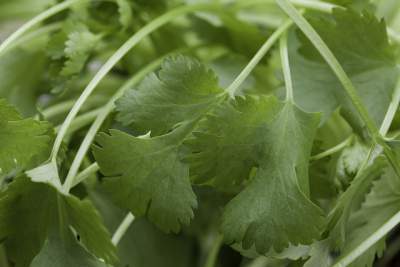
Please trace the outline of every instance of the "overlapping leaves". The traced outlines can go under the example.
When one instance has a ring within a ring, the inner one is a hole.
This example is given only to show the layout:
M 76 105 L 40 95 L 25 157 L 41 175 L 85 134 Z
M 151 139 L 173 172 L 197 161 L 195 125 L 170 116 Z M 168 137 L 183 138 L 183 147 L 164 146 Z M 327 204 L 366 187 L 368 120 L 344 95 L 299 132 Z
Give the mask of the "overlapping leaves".
M 272 248 L 280 250 L 291 244 L 309 243 L 319 236 L 324 221 L 322 211 L 308 199 L 308 159 L 315 130 L 318 123 L 318 116 L 301 111 L 291 103 L 281 104 L 273 97 L 250 97 L 232 100 L 220 89 L 213 73 L 195 60 L 183 57 L 167 59 L 158 74 L 151 74 L 138 89 L 129 91 L 117 104 L 120 119 L 127 124 L 131 123 L 142 131 L 165 135 L 153 137 L 146 136 L 136 137 L 114 130 L 109 135 L 101 134 L 97 139 L 98 146 L 94 147 L 94 154 L 104 175 L 106 188 L 111 188 L 111 195 L 117 203 L 139 215 L 147 214 L 152 221 L 165 230 L 178 230 L 180 222 L 187 223 L 192 215 L 187 208 L 193 207 L 194 197 L 190 194 L 189 167 L 181 161 L 181 154 L 189 164 L 192 180 L 197 183 L 211 183 L 222 189 L 242 185 L 242 181 L 249 180 L 247 187 L 229 203 L 225 211 L 223 229 L 228 241 L 242 243 L 246 248 L 254 244 L 261 254 Z M 310 218 L 312 225 L 303 221 L 305 217 Z M 253 169 L 256 174 L 252 177 Z

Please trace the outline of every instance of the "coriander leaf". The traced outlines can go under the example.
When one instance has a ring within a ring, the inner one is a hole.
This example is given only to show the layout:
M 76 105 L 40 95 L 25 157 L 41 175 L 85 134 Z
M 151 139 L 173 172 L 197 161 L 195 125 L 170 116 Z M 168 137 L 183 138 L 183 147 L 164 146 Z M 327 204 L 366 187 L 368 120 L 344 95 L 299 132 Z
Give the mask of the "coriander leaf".
M 66 233 L 67 237 L 63 239 L 56 234 L 51 234 L 46 240 L 42 249 L 39 254 L 35 257 L 29 267 L 42 267 L 46 266 L 57 267 L 70 267 L 74 266 L 85 267 L 106 267 L 107 265 L 103 262 L 96 258 L 85 250 L 81 245 L 77 243 L 75 239 L 71 233 Z
M 219 100 L 218 95 L 224 92 L 218 85 L 218 80 L 211 70 L 207 69 L 204 65 L 192 58 L 181 56 L 167 58 L 162 65 L 158 75 L 152 73 L 142 82 L 137 90 L 128 90 L 127 93 L 116 102 L 116 108 L 118 112 L 117 120 L 125 125 L 133 125 L 134 128 L 144 133 L 151 131 L 152 135 L 159 135 L 165 133 L 174 128 L 177 124 L 194 119 L 201 115 Z
M 100 40 L 100 36 L 92 33 L 88 29 L 84 30 L 71 32 L 68 36 L 68 39 L 65 44 L 65 56 L 67 59 L 62 70 L 61 71 L 61 75 L 66 76 L 77 74 L 81 72 L 85 64 L 91 53 L 95 48 Z
M 101 133 L 96 139 L 97 144 L 93 149 L 94 155 L 102 173 L 106 176 L 104 183 L 105 190 L 109 192 L 114 201 L 120 206 L 128 209 L 136 216 L 142 216 L 147 215 L 150 221 L 166 232 L 178 232 L 182 225 L 187 225 L 193 217 L 193 209 L 198 205 L 189 180 L 189 169 L 187 165 L 181 162 L 179 151 L 179 145 L 191 129 L 193 125 L 183 125 L 167 135 L 153 138 L 145 137 L 135 137 L 117 130 L 110 130 L 110 134 Z
M 22 119 L 21 115 L 10 105 L 4 99 L 0 99 L 0 177 L 16 169 L 22 169 L 28 167 L 35 160 L 43 160 L 43 154 L 49 151 L 49 147 L 51 144 L 51 125 L 45 122 L 40 122 L 33 119 Z
M 334 9 L 331 17 L 311 17 L 310 22 L 337 58 L 352 81 L 369 113 L 378 126 L 381 123 L 391 100 L 399 72 L 396 62 L 395 49 L 389 44 L 384 21 L 380 21 L 368 12 L 361 13 L 348 9 Z M 296 54 L 296 48 L 291 53 L 291 67 L 293 75 L 294 91 L 296 102 L 307 111 L 323 111 L 327 117 L 340 104 L 343 108 L 343 112 L 355 128 L 359 128 L 363 125 L 345 92 L 336 77 L 313 46 L 304 36 L 300 34 L 301 46 L 299 50 L 300 54 Z
M 220 189 L 229 188 L 229 186 L 240 185 L 243 180 L 248 179 L 251 170 L 261 164 L 260 160 L 265 152 L 263 145 L 265 142 L 263 135 L 267 130 L 267 123 L 271 121 L 276 112 L 280 107 L 279 103 L 272 97 L 248 97 L 246 98 L 238 98 L 234 101 L 228 102 L 221 105 L 208 114 L 206 118 L 193 133 L 193 137 L 185 142 L 192 152 L 187 158 L 190 165 L 190 169 L 194 182 L 199 183 L 209 182 Z
M 60 231 L 70 231 L 71 227 L 81 238 L 82 244 L 92 253 L 98 257 L 103 259 L 107 262 L 112 263 L 116 261 L 115 249 L 111 242 L 109 235 L 102 223 L 99 215 L 90 202 L 86 200 L 82 201 L 73 196 L 66 196 L 58 194 L 54 188 L 45 184 L 32 182 L 26 177 L 22 176 L 15 179 L 0 195 L 0 240 L 5 240 L 5 244 L 10 260 L 14 262 L 17 267 L 27 267 L 34 257 L 42 248 L 46 240 L 55 220 L 60 219 Z
M 318 116 L 314 114 L 307 114 L 290 103 L 280 104 L 273 114 L 270 122 L 263 122 L 253 125 L 255 114 L 247 114 L 248 110 L 238 110 L 244 113 L 242 123 L 231 123 L 227 118 L 221 117 L 220 122 L 229 123 L 232 127 L 231 131 L 236 128 L 244 129 L 248 128 L 254 131 L 251 139 L 241 140 L 241 144 L 246 142 L 254 144 L 258 168 L 254 177 L 249 182 L 245 189 L 229 202 L 225 209 L 222 219 L 222 229 L 227 243 L 241 243 L 245 250 L 255 245 L 257 253 L 263 254 L 272 249 L 279 252 L 290 245 L 307 244 L 318 238 L 324 225 L 324 218 L 321 210 L 308 199 L 308 158 L 310 154 L 312 142 L 318 122 Z M 261 109 L 269 106 L 261 101 L 254 103 Z M 248 138 L 249 134 L 243 137 Z

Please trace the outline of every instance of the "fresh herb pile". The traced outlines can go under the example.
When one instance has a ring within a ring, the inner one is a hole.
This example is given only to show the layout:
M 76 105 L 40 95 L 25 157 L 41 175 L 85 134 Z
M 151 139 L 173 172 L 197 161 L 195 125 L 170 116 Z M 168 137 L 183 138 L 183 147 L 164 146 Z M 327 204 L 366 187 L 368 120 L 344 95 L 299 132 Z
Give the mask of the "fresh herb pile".
M 397 111 L 400 99 L 400 3 L 396 0 L 262 0 L 203 1 L 193 0 L 0 0 L 0 134 L 0 267 L 272 267 L 295 266 L 318 267 L 340 267 L 395 266 L 400 240 L 396 227 L 400 222 L 400 118 Z

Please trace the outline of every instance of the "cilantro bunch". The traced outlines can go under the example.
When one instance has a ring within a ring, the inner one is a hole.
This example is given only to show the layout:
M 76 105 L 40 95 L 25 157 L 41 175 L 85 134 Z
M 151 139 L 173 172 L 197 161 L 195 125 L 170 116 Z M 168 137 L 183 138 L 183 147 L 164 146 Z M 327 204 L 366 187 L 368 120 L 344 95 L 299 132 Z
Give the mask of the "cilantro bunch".
M 392 266 L 400 238 L 394 229 L 400 222 L 400 158 L 398 146 L 399 129 L 400 75 L 398 48 L 400 44 L 400 3 L 388 0 L 325 0 L 237 0 L 233 1 L 159 0 L 24 0 L 0 1 L 0 132 L 0 267 L 157 267 L 162 266 L 241 267 L 271 266 L 340 267 Z

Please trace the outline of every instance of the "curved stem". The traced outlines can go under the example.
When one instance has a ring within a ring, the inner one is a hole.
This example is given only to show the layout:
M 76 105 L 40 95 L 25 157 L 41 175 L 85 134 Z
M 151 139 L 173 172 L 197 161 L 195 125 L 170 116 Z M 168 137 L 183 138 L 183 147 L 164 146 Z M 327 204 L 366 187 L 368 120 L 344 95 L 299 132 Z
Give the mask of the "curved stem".
M 283 25 L 278 28 L 267 40 L 257 52 L 251 60 L 247 65 L 236 78 L 228 87 L 226 90 L 233 99 L 238 89 L 256 66 L 270 49 L 279 39 L 282 34 L 286 32 L 293 23 L 292 21 L 286 21 Z
M 382 136 L 386 136 L 387 132 L 388 132 L 396 113 L 399 106 L 400 98 L 400 78 L 399 80 L 394 91 L 392 100 L 390 104 L 384 119 L 379 131 Z
M 360 256 L 372 246 L 377 242 L 383 238 L 385 236 L 396 226 L 400 223 L 400 211 L 399 211 L 383 225 L 358 246 L 348 254 L 336 263 L 333 267 L 345 267 L 352 263 L 352 262 Z
M 319 160 L 326 157 L 336 153 L 340 151 L 344 148 L 351 143 L 353 136 L 351 136 L 349 137 L 337 145 L 325 151 L 311 157 L 311 160 L 314 161 Z
M 137 32 L 118 49 L 99 70 L 84 90 L 67 116 L 58 134 L 54 143 L 51 155 L 51 160 L 55 159 L 60 148 L 63 139 L 66 133 L 68 128 L 82 106 L 97 86 L 115 65 L 135 46 L 142 40 L 157 29 L 178 17 L 196 11 L 216 10 L 221 5 L 211 4 L 199 4 L 197 5 L 190 5 L 177 8 L 170 11 L 158 17 L 142 28 Z
M 22 26 L 5 40 L 4 42 L 0 44 L 0 55 L 6 51 L 12 43 L 25 33 L 41 22 L 54 15 L 62 11 L 67 9 L 74 4 L 82 0 L 67 0 L 50 8 L 44 12 L 41 13 L 26 23 Z
M 9 51 L 14 48 L 17 47 L 22 44 L 26 43 L 35 38 L 49 33 L 57 30 L 61 28 L 62 24 L 60 23 L 55 23 L 47 25 L 46 25 L 38 29 L 27 34 L 13 42 L 8 46 L 7 50 Z
M 223 235 L 221 234 L 219 234 L 215 239 L 212 247 L 211 248 L 206 260 L 204 267 L 215 267 L 217 260 L 220 248 L 222 246 L 223 242 Z
M 286 89 L 286 101 L 293 103 L 294 103 L 293 88 L 289 59 L 287 43 L 288 39 L 287 33 L 284 33 L 280 40 L 280 52 L 282 68 Z
M 82 182 L 91 175 L 94 174 L 100 170 L 100 168 L 96 161 L 92 164 L 77 175 L 73 181 L 71 187 L 72 188 Z
M 115 246 L 118 245 L 118 244 L 123 236 L 127 231 L 134 220 L 135 218 L 133 214 L 129 212 L 123 220 L 117 229 L 112 237 L 112 242 Z

